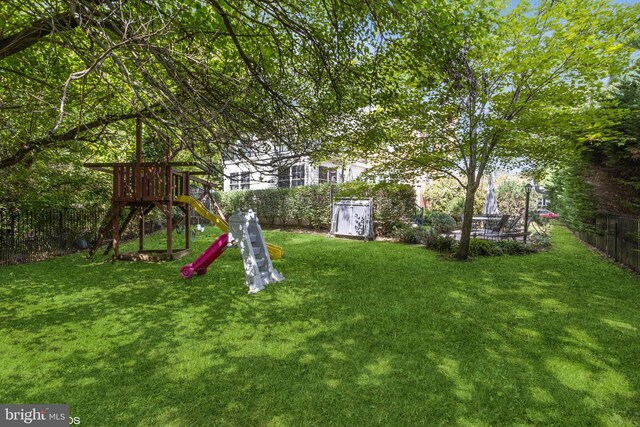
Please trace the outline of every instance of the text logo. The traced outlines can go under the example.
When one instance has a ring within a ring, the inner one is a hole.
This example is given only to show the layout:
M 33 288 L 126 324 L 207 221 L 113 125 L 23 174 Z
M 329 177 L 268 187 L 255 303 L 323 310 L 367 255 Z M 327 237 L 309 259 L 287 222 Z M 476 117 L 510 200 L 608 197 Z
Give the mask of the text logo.
M 39 427 L 68 427 L 70 423 L 69 412 L 69 405 L 57 404 L 0 404 L 0 427 L 36 426 Z

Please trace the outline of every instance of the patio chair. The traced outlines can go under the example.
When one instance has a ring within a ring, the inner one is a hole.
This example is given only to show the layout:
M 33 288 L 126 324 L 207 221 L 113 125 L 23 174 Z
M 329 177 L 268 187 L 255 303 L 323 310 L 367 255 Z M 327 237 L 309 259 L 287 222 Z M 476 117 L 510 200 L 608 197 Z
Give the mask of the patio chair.
M 511 216 L 507 214 L 501 217 L 497 222 L 492 221 L 488 221 L 485 227 L 485 231 L 484 236 L 491 238 L 499 238 L 500 234 L 503 232 L 507 225 Z
M 508 239 L 510 238 L 514 240 L 531 234 L 530 232 L 525 233 L 523 227 L 518 226 L 522 218 L 521 214 L 515 217 L 514 221 L 503 230 L 499 237 L 501 239 Z
M 471 237 L 476 237 L 485 234 L 488 221 L 485 220 L 481 222 L 473 218 L 472 223 L 472 228 L 470 233 Z M 464 214 L 462 218 L 464 221 Z
M 522 217 L 521 215 L 517 215 L 510 220 L 505 226 L 502 231 L 503 235 L 511 232 L 516 232 L 517 230 L 517 226 L 519 223 Z

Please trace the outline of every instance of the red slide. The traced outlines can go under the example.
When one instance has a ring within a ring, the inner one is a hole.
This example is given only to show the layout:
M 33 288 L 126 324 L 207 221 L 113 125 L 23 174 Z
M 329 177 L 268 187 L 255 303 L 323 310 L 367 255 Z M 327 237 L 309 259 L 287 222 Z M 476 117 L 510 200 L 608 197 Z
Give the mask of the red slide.
M 188 279 L 192 277 L 194 273 L 201 275 L 206 274 L 208 266 L 214 261 L 226 250 L 228 242 L 228 233 L 224 233 L 217 238 L 199 257 L 191 263 L 182 267 L 180 273 L 183 278 Z

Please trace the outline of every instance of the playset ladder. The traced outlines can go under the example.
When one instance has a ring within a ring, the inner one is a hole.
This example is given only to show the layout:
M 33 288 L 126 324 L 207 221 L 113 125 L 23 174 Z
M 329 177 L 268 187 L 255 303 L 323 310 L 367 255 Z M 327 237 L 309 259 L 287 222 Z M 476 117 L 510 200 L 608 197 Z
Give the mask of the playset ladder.
M 249 293 L 252 294 L 260 291 L 268 284 L 281 281 L 285 278 L 273 267 L 258 219 L 254 212 L 250 210 L 245 214 L 238 210 L 229 218 L 229 242 L 235 242 L 240 249 L 244 264 L 246 284 L 249 288 Z

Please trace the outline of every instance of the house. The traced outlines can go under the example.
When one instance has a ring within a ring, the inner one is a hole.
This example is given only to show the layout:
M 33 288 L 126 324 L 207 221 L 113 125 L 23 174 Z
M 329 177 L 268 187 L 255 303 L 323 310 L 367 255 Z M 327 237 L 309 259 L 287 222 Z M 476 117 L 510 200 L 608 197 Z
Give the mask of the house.
M 357 161 L 350 163 L 341 163 L 337 161 L 326 161 L 318 163 L 312 162 L 309 156 L 296 156 L 283 149 L 275 149 L 271 155 L 260 155 L 250 154 L 246 160 L 233 155 L 227 157 L 224 162 L 224 180 L 223 191 L 264 189 L 277 188 L 287 188 L 324 183 L 340 183 L 353 181 L 370 167 L 364 161 Z
M 349 163 L 332 160 L 315 163 L 307 156 L 295 156 L 285 149 L 276 147 L 270 154 L 249 154 L 246 158 L 235 155 L 228 155 L 224 162 L 224 174 L 223 191 L 268 189 L 275 188 L 288 188 L 326 183 L 339 183 L 350 182 L 356 179 L 372 166 L 363 160 L 359 160 Z M 426 207 L 423 195 L 428 181 L 427 176 L 421 176 L 410 183 L 416 192 L 415 204 L 419 207 Z M 383 179 L 378 178 L 376 182 Z

